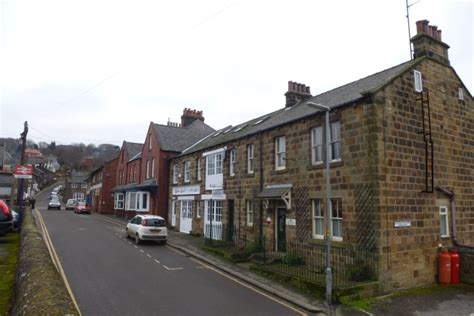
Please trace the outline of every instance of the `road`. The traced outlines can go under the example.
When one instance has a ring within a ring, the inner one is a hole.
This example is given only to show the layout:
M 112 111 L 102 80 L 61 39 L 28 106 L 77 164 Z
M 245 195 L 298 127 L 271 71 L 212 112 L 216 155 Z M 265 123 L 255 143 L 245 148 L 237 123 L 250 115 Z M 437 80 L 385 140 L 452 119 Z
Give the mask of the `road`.
M 123 224 L 119 224 L 94 215 L 81 215 L 65 210 L 47 210 L 47 193 L 37 199 L 37 205 L 43 218 L 59 259 L 82 315 L 301 315 L 302 313 L 223 274 L 219 273 L 196 260 L 176 251 L 170 247 L 149 243 L 137 246 L 125 237 Z

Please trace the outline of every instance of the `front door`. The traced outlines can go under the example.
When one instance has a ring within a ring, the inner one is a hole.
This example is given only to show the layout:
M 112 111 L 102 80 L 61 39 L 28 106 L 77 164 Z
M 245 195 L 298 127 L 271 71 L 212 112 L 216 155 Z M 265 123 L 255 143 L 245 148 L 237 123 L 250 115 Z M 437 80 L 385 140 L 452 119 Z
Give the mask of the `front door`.
M 179 228 L 180 232 L 186 233 L 190 233 L 192 229 L 192 200 L 182 200 L 180 204 L 181 204 L 180 221 L 180 226 Z
M 234 230 L 234 200 L 229 200 L 228 203 L 228 224 L 227 237 L 227 241 L 231 241 L 233 240 Z
M 176 201 L 172 201 L 172 208 L 171 212 L 172 210 L 171 217 L 171 226 L 175 227 L 176 225 Z
M 286 208 L 284 207 L 277 207 L 276 217 L 276 245 L 277 251 L 280 251 L 285 252 L 286 250 Z

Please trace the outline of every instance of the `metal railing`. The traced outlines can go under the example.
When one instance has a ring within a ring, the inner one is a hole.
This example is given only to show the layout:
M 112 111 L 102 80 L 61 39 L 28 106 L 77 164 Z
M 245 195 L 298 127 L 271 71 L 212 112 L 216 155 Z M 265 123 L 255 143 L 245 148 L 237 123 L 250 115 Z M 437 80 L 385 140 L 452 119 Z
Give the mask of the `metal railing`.
M 230 230 L 222 225 L 212 227 L 213 235 L 221 238 L 209 238 L 210 234 L 205 237 L 205 243 L 207 247 L 223 252 L 230 258 L 236 261 L 250 260 L 266 270 L 282 275 L 297 278 L 325 286 L 326 245 L 310 242 L 288 241 L 279 244 L 273 239 L 264 238 L 258 241 L 258 234 L 254 234 L 242 229 L 234 229 Z M 331 248 L 330 256 L 333 273 L 333 287 L 338 288 L 343 288 L 367 282 L 376 280 L 376 249 L 367 249 L 354 245 L 347 244 Z M 208 231 L 212 229 L 207 227 Z

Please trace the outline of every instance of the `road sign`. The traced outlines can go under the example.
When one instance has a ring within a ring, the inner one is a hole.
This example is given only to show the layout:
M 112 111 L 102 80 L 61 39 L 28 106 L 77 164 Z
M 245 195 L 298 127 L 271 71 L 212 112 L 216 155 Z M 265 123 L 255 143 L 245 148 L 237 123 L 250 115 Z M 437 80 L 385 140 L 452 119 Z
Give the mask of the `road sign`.
M 17 164 L 15 168 L 14 175 L 15 178 L 26 179 L 31 179 L 32 177 L 33 171 L 33 167 L 31 164 L 27 165 L 21 165 Z

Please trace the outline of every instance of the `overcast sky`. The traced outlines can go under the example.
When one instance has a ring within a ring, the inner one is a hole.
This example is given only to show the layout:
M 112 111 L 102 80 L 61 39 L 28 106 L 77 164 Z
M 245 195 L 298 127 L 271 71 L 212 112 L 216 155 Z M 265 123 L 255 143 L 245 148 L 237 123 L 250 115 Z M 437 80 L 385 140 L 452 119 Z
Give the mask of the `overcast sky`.
M 113 1 L 97 0 L 0 0 L 0 78 L 1 82 L 0 117 L 0 137 L 19 137 L 25 120 L 30 124 L 29 136 L 31 140 L 62 143 L 111 143 L 120 145 L 123 140 L 143 143 L 150 120 L 164 125 L 169 120 L 179 123 L 183 108 L 202 110 L 207 124 L 216 129 L 239 123 L 283 107 L 289 79 L 309 85 L 315 95 L 410 60 L 405 0 L 294 0 L 290 1 L 236 0 Z M 470 92 L 474 93 L 473 72 L 473 0 L 410 0 L 411 36 L 416 34 L 416 20 L 426 19 L 443 31 L 443 41 L 450 46 L 449 54 L 451 63 Z

